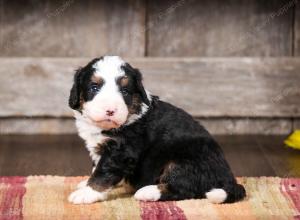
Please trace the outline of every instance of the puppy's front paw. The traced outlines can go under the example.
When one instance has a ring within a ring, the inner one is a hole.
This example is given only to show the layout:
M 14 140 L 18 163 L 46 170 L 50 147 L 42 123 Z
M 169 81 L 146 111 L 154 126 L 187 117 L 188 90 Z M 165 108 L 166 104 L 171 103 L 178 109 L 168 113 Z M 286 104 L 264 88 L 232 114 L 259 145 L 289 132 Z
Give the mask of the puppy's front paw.
M 88 204 L 93 203 L 98 201 L 102 201 L 106 199 L 107 197 L 107 193 L 105 192 L 99 192 L 94 190 L 90 187 L 89 186 L 85 186 L 85 187 L 79 189 L 70 194 L 70 195 L 68 198 L 69 202 L 73 203 L 74 204 Z
M 84 180 L 80 182 L 79 182 L 77 186 L 77 190 L 78 189 L 88 186 L 87 185 L 88 180 Z

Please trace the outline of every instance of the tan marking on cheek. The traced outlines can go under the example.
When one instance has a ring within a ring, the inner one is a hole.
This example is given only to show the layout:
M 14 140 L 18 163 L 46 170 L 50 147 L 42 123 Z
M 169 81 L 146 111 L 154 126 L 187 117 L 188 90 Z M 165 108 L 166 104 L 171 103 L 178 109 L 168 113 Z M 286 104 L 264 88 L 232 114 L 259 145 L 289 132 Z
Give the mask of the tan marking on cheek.
M 103 79 L 100 77 L 94 76 L 96 75 L 92 75 L 91 80 L 93 83 L 99 84 L 99 85 L 103 83 Z

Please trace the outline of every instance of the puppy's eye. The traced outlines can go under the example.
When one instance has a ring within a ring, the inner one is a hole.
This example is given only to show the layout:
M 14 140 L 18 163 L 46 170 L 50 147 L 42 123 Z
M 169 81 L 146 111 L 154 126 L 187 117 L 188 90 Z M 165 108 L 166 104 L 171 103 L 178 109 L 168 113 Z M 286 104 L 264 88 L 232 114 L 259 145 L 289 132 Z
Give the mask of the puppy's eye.
M 91 85 L 89 89 L 91 92 L 98 92 L 99 90 L 99 86 L 95 84 L 96 85 Z
M 124 96 L 127 96 L 129 93 L 129 91 L 125 88 L 124 87 L 121 91 Z

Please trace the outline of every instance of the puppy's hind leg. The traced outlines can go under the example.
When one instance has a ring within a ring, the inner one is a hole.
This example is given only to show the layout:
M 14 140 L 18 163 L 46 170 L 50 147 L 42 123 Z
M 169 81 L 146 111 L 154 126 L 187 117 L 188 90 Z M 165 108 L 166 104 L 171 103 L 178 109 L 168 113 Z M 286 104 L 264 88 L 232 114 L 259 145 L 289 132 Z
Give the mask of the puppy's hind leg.
M 205 194 L 207 199 L 211 202 L 214 203 L 231 203 L 242 200 L 246 195 L 246 193 L 245 188 L 241 185 L 236 183 L 232 183 L 232 184 L 227 185 L 222 188 L 214 188 Z
M 165 165 L 162 173 L 159 178 L 159 183 L 156 185 L 148 185 L 141 188 L 135 193 L 134 198 L 138 200 L 147 201 L 156 201 L 179 200 L 197 197 L 190 189 L 190 182 L 186 175 L 178 165 L 173 162 L 170 162 Z
M 181 193 L 177 192 L 171 191 L 168 184 L 159 184 L 157 185 L 148 185 L 143 187 L 136 191 L 135 195 L 134 193 L 134 198 L 138 200 L 145 201 L 160 201 L 177 200 L 181 200 L 186 199 L 191 197 L 189 195 L 185 195 Z

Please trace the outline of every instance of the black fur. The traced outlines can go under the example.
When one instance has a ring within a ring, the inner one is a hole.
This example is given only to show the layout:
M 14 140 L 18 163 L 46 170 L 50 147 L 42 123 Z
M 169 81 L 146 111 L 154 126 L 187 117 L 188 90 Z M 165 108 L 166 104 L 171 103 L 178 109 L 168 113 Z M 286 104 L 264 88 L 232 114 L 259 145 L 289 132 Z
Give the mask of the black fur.
M 97 185 L 106 188 L 115 185 L 123 178 L 134 187 L 137 189 L 147 185 L 158 184 L 164 185 L 165 189 L 162 193 L 160 200 L 178 200 L 192 198 L 205 198 L 205 193 L 214 188 L 222 188 L 227 192 L 228 196 L 225 202 L 234 202 L 240 200 L 245 197 L 245 191 L 243 187 L 237 183 L 224 157 L 221 149 L 206 130 L 184 111 L 175 107 L 170 104 L 163 102 L 154 97 L 150 109 L 143 118 L 132 124 L 116 130 L 104 131 L 111 139 L 103 148 L 101 159 L 97 166 L 95 171 L 89 180 L 89 184 L 93 186 Z M 172 161 L 173 167 L 166 173 L 164 173 L 165 166 Z
M 149 101 L 142 83 L 142 76 L 140 72 L 126 63 L 122 68 L 125 72 L 128 81 L 122 85 L 121 78 L 116 80 L 130 114 L 140 114 L 142 102 L 150 107 L 144 116 L 133 123 L 119 128 L 101 132 L 110 138 L 100 148 L 101 158 L 87 184 L 96 190 L 102 191 L 116 185 L 120 180 L 124 179 L 136 189 L 149 185 L 157 184 L 161 191 L 161 200 L 177 200 L 193 198 L 204 198 L 206 193 L 215 188 L 223 188 L 227 194 L 226 202 L 230 203 L 243 199 L 246 195 L 244 187 L 237 183 L 224 157 L 222 150 L 218 144 L 205 129 L 188 114 L 181 109 L 162 101 L 157 97 L 153 95 Z M 93 99 L 94 94 L 92 90 L 91 79 L 94 72 L 92 65 L 100 59 L 94 59 L 87 65 L 76 72 L 74 79 L 74 84 L 71 90 L 69 101 L 70 108 L 80 111 L 81 103 Z M 97 85 L 97 89 L 101 90 L 101 85 Z

